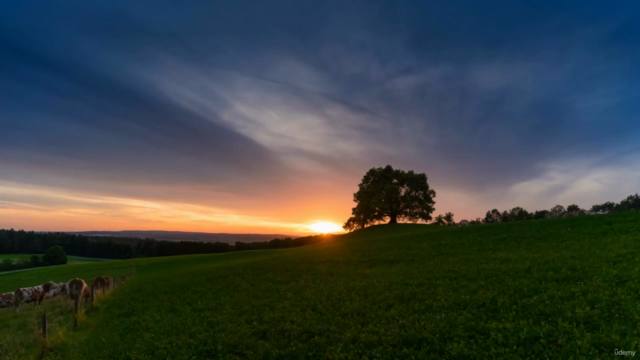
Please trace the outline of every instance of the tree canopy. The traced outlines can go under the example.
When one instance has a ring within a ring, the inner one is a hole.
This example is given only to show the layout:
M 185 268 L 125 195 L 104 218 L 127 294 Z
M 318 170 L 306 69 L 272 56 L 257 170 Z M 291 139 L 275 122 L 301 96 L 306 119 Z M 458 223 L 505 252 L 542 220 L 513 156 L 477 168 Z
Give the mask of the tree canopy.
M 567 212 L 573 213 L 577 212 L 581 210 L 579 206 L 575 204 L 570 204 L 566 209 Z
M 557 205 L 550 209 L 550 210 L 548 215 L 551 217 L 559 217 L 563 215 L 566 211 L 563 205 Z
M 425 173 L 406 172 L 387 165 L 383 168 L 372 168 L 363 176 L 359 189 L 354 195 L 354 202 L 358 203 L 352 210 L 352 216 L 345 222 L 343 229 L 350 231 L 366 227 L 366 226 L 386 221 L 393 223 L 400 221 L 409 221 L 414 222 L 419 220 L 428 221 L 432 220 L 431 215 L 434 210 L 434 203 L 435 191 L 429 187 Z
M 61 265 L 67 263 L 67 256 L 65 250 L 60 246 L 54 246 L 47 249 L 43 257 L 43 261 L 49 265 Z
M 633 195 L 631 195 L 626 198 L 619 203 L 626 209 L 631 210 L 640 210 L 640 196 L 637 194 Z

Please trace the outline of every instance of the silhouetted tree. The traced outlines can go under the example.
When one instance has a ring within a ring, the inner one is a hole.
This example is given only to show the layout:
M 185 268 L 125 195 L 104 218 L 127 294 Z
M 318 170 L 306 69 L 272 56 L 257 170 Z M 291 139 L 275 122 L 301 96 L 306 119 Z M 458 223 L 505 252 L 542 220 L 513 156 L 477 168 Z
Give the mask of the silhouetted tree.
M 450 212 L 446 212 L 444 216 L 444 220 L 447 226 L 452 226 L 456 225 L 455 221 L 454 220 L 454 214 Z
M 616 204 L 612 202 L 607 202 L 598 205 L 594 205 L 590 208 L 592 212 L 608 212 L 613 211 L 616 206 Z
M 549 214 L 550 217 L 558 217 L 563 216 L 566 210 L 565 209 L 562 205 L 557 205 L 550 209 Z
M 446 225 L 447 222 L 446 222 L 445 218 L 441 213 L 434 218 L 434 224 L 441 225 Z
M 429 188 L 426 175 L 422 173 L 407 172 L 387 166 L 383 168 L 372 168 L 364 176 L 359 186 L 359 190 L 354 195 L 354 201 L 358 204 L 352 210 L 352 217 L 345 222 L 343 229 L 350 231 L 388 220 L 392 224 L 402 220 L 414 222 L 420 220 L 428 221 L 432 219 L 431 215 L 434 210 L 434 203 L 435 191 Z
M 620 202 L 622 203 L 617 203 L 614 207 L 613 212 L 620 213 L 618 212 L 623 212 L 631 210 L 629 207 L 629 203 L 625 202 Z
M 626 209 L 629 210 L 640 210 L 640 196 L 636 193 L 635 195 L 631 195 L 626 198 L 619 203 Z
M 535 211 L 532 217 L 534 218 L 532 219 L 540 219 L 547 218 L 549 215 L 549 211 L 547 210 L 542 210 L 538 211 Z
M 487 211 L 487 212 L 484 219 L 483 220 L 484 223 L 498 223 L 502 221 L 502 214 L 496 209 L 492 209 L 494 210 Z
M 526 210 L 521 207 L 514 207 L 509 211 L 507 215 L 508 221 L 519 221 L 526 220 L 529 218 L 529 214 Z
M 576 213 L 580 211 L 581 210 L 579 206 L 575 204 L 571 204 L 573 205 L 569 205 L 566 209 L 567 212 L 572 213 Z

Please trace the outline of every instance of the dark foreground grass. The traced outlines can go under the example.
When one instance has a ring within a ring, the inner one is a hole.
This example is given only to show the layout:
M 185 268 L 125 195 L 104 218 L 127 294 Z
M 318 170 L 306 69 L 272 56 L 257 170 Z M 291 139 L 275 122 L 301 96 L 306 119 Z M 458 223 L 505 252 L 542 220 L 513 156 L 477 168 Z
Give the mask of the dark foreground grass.
M 78 329 L 70 332 L 46 352 L 47 359 L 496 359 L 590 359 L 615 358 L 614 349 L 637 351 L 640 338 L 640 213 L 547 220 L 460 228 L 413 225 L 378 226 L 341 237 L 333 241 L 296 249 L 154 259 L 139 264 L 136 276 L 90 311 Z

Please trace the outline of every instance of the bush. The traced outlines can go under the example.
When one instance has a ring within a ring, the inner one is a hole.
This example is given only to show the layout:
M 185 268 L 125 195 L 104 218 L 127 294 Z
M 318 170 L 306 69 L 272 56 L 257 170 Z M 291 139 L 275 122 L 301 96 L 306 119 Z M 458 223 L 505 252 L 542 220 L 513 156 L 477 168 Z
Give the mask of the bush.
M 8 271 L 13 270 L 14 266 L 14 262 L 13 260 L 9 258 L 4 258 L 0 264 L 0 271 Z
M 66 254 L 64 250 L 61 246 L 54 246 L 47 249 L 43 257 L 43 262 L 49 265 L 61 265 L 67 263 L 67 258 Z
M 29 261 L 33 267 L 37 267 L 41 265 L 42 260 L 40 256 L 34 254 L 34 255 L 31 256 Z

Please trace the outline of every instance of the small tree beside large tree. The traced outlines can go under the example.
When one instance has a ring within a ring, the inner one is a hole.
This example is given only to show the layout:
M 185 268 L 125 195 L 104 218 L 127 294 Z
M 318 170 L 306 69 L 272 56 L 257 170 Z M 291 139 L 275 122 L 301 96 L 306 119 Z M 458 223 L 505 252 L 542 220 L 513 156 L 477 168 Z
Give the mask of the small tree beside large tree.
M 383 168 L 372 168 L 364 176 L 359 186 L 359 190 L 354 195 L 354 201 L 357 205 L 352 210 L 352 216 L 345 222 L 343 229 L 350 231 L 363 228 L 367 226 L 387 221 L 391 224 L 401 221 L 408 221 L 415 222 L 420 220 L 427 221 L 433 220 L 431 215 L 435 209 L 434 204 L 435 191 L 428 186 L 427 177 L 424 173 L 407 172 L 387 166 Z

